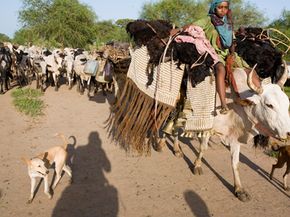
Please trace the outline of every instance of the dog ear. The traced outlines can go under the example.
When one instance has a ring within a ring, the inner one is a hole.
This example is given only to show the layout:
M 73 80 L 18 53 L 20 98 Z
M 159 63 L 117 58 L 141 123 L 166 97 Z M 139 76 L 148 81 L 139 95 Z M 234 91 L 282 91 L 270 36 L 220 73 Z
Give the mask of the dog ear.
M 49 152 L 45 152 L 42 160 L 45 161 L 47 159 L 48 153 Z
M 28 165 L 32 164 L 31 163 L 31 160 L 28 159 L 24 157 L 21 157 L 21 160 Z

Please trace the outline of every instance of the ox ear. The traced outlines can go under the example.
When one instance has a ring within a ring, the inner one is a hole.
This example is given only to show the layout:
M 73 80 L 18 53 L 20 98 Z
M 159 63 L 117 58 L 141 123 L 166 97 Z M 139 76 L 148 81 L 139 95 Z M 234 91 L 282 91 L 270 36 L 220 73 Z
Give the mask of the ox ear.
M 248 106 L 252 105 L 256 105 L 259 104 L 260 100 L 260 96 L 256 94 L 255 94 L 251 96 L 246 98 L 247 99 L 242 100 L 245 101 L 246 101 Z
M 250 106 L 254 104 L 253 101 L 250 100 L 246 98 L 246 99 L 237 98 L 235 101 L 235 103 L 236 103 L 242 106 Z

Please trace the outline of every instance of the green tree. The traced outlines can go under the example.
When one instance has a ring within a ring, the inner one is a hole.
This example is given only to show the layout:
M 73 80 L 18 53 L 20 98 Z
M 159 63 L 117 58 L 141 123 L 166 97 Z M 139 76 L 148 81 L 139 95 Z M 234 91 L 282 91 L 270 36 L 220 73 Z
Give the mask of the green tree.
M 23 8 L 19 14 L 19 19 L 25 29 L 19 33 L 18 37 L 23 36 L 29 32 L 37 37 L 26 38 L 33 43 L 36 41 L 44 41 L 51 46 L 63 47 L 67 46 L 74 47 L 84 47 L 88 44 L 92 43 L 95 39 L 95 26 L 97 17 L 93 11 L 89 6 L 82 4 L 77 0 L 23 0 Z
M 2 33 L 0 33 L 0 42 L 7 42 L 12 40 L 6 35 Z
M 185 0 L 161 0 L 155 3 L 150 2 L 143 5 L 140 16 L 141 19 L 146 19 L 150 20 L 159 19 L 167 20 L 173 23 L 177 26 L 182 26 L 192 22 L 201 18 L 201 17 L 206 15 L 207 8 L 207 4 L 205 1 Z
M 182 26 L 186 24 L 192 23 L 197 20 L 207 15 L 209 7 L 211 0 L 161 0 L 155 3 L 145 3 L 142 8 L 140 18 L 145 19 L 163 19 L 168 20 L 174 23 L 178 26 Z M 242 25 L 245 26 L 251 25 L 252 26 L 260 26 L 267 20 L 262 13 L 258 11 L 256 7 L 248 3 L 246 3 L 242 0 L 231 0 L 231 7 L 233 11 L 233 17 L 235 25 L 235 29 Z
M 287 53 L 285 53 L 285 59 L 288 61 L 290 61 L 290 50 L 287 50 L 287 46 L 288 44 L 288 49 L 290 49 L 290 11 L 288 10 L 284 10 L 281 15 L 279 19 L 275 20 L 271 23 L 270 23 L 268 27 L 276 29 L 284 34 L 285 36 L 276 33 L 276 34 L 272 36 L 276 38 L 279 40 L 285 44 L 286 45 L 279 45 L 278 48 L 285 52 L 287 51 Z
M 110 41 L 122 41 L 126 42 L 130 40 L 127 33 L 126 32 L 125 28 L 127 24 L 130 20 L 128 19 L 124 19 L 120 20 L 117 20 L 115 24 L 113 21 L 109 20 L 97 22 L 97 24 L 95 26 L 96 43 L 97 47 L 100 46 L 101 46 Z
M 241 26 L 247 26 L 262 27 L 264 26 L 267 19 L 263 14 L 262 12 L 258 10 L 256 6 L 247 2 L 244 2 L 244 0 L 232 0 L 231 3 L 231 8 L 233 12 L 233 22 L 234 20 L 235 29 L 239 28 Z

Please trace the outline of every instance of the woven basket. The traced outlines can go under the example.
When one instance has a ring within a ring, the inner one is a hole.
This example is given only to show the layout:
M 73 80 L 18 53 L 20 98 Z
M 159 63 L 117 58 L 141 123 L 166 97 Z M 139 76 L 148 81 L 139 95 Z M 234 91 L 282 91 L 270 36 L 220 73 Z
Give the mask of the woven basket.
M 200 83 L 193 88 L 190 83 L 190 79 L 188 79 L 187 90 L 187 97 L 190 103 L 192 110 L 192 114 L 187 114 L 186 116 L 185 131 L 201 131 L 210 130 L 213 126 L 215 107 L 215 102 L 216 88 L 215 81 L 213 76 L 207 76 L 204 81 Z
M 147 48 L 144 46 L 138 49 L 137 49 L 131 53 L 131 61 L 127 76 L 136 84 L 139 89 L 147 95 L 156 100 L 171 106 L 176 106 L 176 101 L 178 96 L 183 75 L 183 69 L 178 69 L 174 63 L 170 62 L 162 63 L 154 69 L 153 83 L 147 87 L 146 85 L 148 78 L 146 74 L 146 70 L 149 59 Z

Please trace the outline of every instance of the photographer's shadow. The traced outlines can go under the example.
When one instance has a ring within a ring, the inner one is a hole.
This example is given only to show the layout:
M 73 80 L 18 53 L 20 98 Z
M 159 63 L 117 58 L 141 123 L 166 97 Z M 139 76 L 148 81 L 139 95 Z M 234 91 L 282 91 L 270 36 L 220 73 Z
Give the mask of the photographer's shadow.
M 101 141 L 98 132 L 90 132 L 88 144 L 84 146 L 80 146 L 76 148 L 73 163 L 73 183 L 65 189 L 54 210 L 53 211 L 52 217 L 61 217 L 65 216 L 74 217 L 91 217 L 104 216 L 115 217 L 118 213 L 118 195 L 117 190 L 114 186 L 110 185 L 103 172 L 111 172 L 111 165 L 104 151 L 101 146 Z

